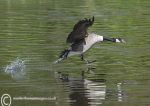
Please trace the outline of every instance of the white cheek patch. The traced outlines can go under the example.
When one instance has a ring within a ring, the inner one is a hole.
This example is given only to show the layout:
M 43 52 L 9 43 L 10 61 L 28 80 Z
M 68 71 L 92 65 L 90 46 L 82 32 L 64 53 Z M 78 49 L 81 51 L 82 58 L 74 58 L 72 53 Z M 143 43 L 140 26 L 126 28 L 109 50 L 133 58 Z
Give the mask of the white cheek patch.
M 117 43 L 122 42 L 118 39 L 116 39 L 116 41 Z

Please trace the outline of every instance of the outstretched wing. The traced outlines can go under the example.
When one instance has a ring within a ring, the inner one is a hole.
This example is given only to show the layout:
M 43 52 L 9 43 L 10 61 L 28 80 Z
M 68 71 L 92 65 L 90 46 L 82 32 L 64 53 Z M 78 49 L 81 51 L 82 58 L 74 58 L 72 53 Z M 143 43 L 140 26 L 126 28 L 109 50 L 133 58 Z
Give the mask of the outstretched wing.
M 87 35 L 87 30 L 90 25 L 91 27 L 94 22 L 94 15 L 92 19 L 87 19 L 85 18 L 84 20 L 80 20 L 79 22 L 74 25 L 73 31 L 69 34 L 66 42 L 68 43 L 72 43 L 77 42 L 83 40 L 84 40 L 84 39 Z

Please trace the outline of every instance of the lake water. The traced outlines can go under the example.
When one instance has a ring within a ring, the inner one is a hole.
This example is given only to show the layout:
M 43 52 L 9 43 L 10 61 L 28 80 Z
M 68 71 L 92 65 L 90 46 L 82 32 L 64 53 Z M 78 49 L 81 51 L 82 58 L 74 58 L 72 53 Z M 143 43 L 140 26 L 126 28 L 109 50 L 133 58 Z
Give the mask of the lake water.
M 11 106 L 149 106 L 150 104 L 150 25 L 150 4 L 149 0 L 112 0 L 114 1 L 108 0 L 54 0 L 0 0 L 0 95 L 2 104 L 7 106 L 10 102 L 10 98 L 6 97 L 3 102 L 2 94 L 8 94 L 11 96 Z M 85 58 L 89 60 L 97 60 L 96 62 L 89 65 L 84 64 L 78 56 L 71 57 L 64 61 L 58 64 L 52 64 L 58 58 L 59 54 L 63 49 L 68 47 L 65 41 L 67 36 L 70 32 L 77 21 L 84 18 L 90 18 L 95 15 L 95 22 L 93 26 L 89 28 L 89 32 L 94 32 L 103 36 L 114 37 L 120 37 L 126 40 L 126 44 L 117 43 L 105 43 L 97 44 L 89 51 L 85 54 Z M 82 77 L 82 72 L 85 71 L 83 79 Z M 64 79 L 68 76 L 69 80 Z

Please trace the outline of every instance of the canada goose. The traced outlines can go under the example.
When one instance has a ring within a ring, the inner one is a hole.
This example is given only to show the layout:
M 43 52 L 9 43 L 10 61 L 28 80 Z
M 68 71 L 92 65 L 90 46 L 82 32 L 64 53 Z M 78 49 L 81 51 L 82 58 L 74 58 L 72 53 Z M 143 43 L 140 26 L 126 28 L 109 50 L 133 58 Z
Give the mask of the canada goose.
M 89 27 L 93 25 L 94 21 L 94 17 L 93 15 L 92 19 L 88 19 L 86 18 L 77 22 L 74 26 L 73 30 L 68 36 L 66 42 L 70 44 L 70 48 L 66 49 L 60 53 L 59 59 L 53 63 L 57 63 L 65 59 L 70 56 L 75 55 L 79 55 L 81 56 L 81 60 L 87 61 L 85 62 L 87 63 L 92 63 L 84 59 L 83 54 L 92 47 L 95 43 L 100 42 L 106 41 L 115 42 L 124 42 L 122 43 L 126 42 L 122 39 L 120 38 L 110 38 L 95 34 L 96 33 L 89 33 L 87 32 L 88 28 Z M 94 62 L 93 60 L 92 62 Z

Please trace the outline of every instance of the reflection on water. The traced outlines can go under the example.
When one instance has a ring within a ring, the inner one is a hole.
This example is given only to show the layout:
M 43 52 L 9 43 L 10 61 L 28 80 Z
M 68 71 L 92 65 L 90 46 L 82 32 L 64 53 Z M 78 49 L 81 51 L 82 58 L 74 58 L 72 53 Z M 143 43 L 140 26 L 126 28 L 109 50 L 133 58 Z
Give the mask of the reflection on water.
M 89 80 L 85 78 L 84 77 L 82 73 L 81 78 L 73 78 L 71 77 L 67 74 L 63 74 L 60 72 L 57 73 L 57 78 L 61 80 L 58 81 L 62 81 L 62 82 L 69 90 L 69 101 L 71 105 L 72 106 L 97 106 L 101 104 L 102 104 L 105 99 L 108 99 L 107 96 L 112 95 L 116 95 L 116 99 L 120 102 L 124 100 L 125 96 L 122 92 L 122 91 L 121 87 L 122 83 L 118 83 L 115 85 L 117 90 L 114 94 L 114 92 L 107 92 L 106 80 L 104 79 L 93 79 Z
M 122 99 L 123 94 L 121 88 L 121 84 L 123 83 L 117 83 L 118 96 L 118 101 L 123 101 L 123 97 Z

